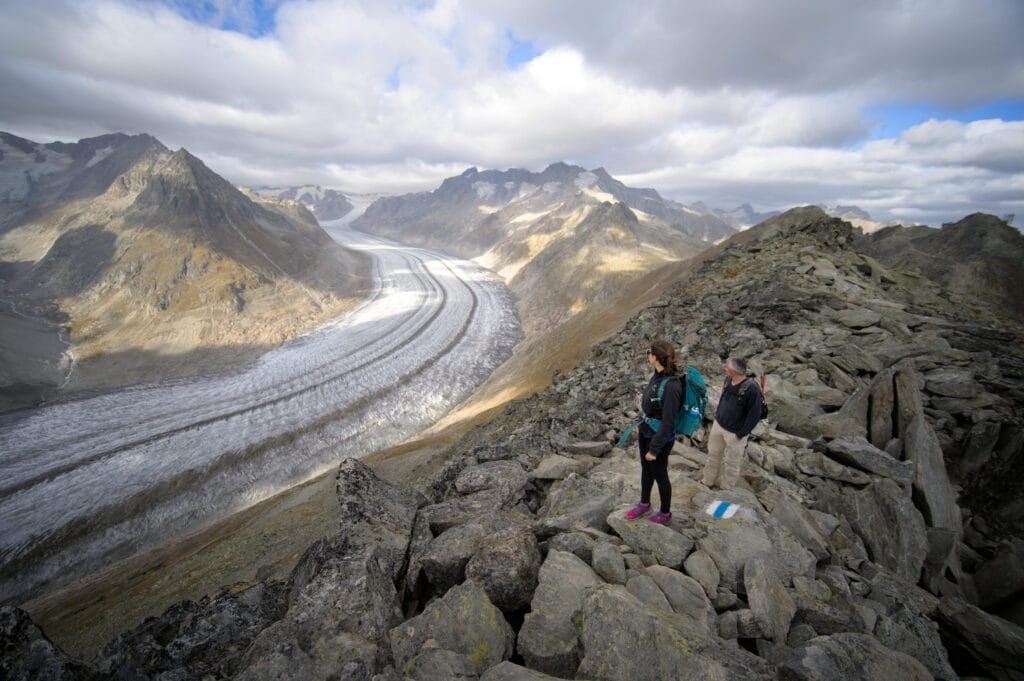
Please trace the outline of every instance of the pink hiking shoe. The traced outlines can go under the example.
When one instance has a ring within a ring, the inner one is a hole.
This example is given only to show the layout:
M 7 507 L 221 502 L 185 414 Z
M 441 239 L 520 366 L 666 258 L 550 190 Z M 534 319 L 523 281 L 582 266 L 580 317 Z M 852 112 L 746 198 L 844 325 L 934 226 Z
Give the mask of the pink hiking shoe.
M 634 520 L 644 516 L 649 512 L 651 507 L 649 503 L 644 503 L 640 502 L 625 514 L 625 518 L 628 520 Z
M 663 513 L 659 511 L 647 519 L 650 522 L 665 525 L 671 520 L 672 516 L 671 512 Z

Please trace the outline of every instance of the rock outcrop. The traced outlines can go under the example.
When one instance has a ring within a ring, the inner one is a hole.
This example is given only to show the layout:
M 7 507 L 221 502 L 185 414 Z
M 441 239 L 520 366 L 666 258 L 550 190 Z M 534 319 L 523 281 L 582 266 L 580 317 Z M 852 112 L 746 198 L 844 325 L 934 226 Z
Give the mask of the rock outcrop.
M 516 402 L 451 448 L 447 465 L 413 492 L 389 486 L 356 460 L 340 466 L 337 488 L 342 509 L 340 533 L 311 547 L 286 584 L 242 586 L 206 602 L 178 606 L 114 641 L 97 661 L 70 661 L 13 609 L 6 610 L 4 651 L 42 650 L 42 659 L 15 652 L 11 676 L 47 664 L 60 679 L 94 671 L 153 678 L 165 672 L 168 658 L 180 663 L 178 678 L 501 679 L 891 679 L 1024 678 L 1024 630 L 1010 619 L 1021 599 L 1019 518 L 1005 512 L 1020 502 L 1020 492 L 989 505 L 973 503 L 962 471 L 1013 470 L 1021 456 L 1019 433 L 1024 379 L 1019 330 L 982 318 L 966 319 L 939 287 L 907 279 L 854 250 L 851 226 L 816 209 L 797 209 L 720 245 L 653 305 L 644 309 L 618 334 L 596 346 L 586 362 L 539 394 Z M 635 450 L 611 446 L 636 417 L 638 391 L 646 378 L 641 352 L 654 337 L 669 337 L 709 379 L 711 404 L 718 402 L 722 358 L 743 353 L 766 378 L 770 415 L 753 432 L 737 488 L 714 491 L 699 484 L 707 425 L 676 443 L 668 466 L 673 485 L 673 519 L 665 526 L 622 518 L 640 494 Z M 718 500 L 738 504 L 739 512 L 726 520 L 707 513 Z M 232 625 L 201 648 L 196 635 Z M 971 387 L 953 386 L 973 375 Z

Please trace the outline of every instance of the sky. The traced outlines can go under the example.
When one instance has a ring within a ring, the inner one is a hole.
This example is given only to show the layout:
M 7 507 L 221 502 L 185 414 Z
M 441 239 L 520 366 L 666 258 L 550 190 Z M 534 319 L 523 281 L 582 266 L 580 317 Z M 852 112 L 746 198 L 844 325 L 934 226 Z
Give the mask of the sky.
M 556 161 L 603 169 L 630 186 L 654 188 L 669 199 L 729 209 L 748 202 L 759 212 L 809 204 L 858 206 L 878 220 L 942 225 L 979 210 L 1024 223 L 1024 1 L 1004 0 L 431 0 L 0 0 L 0 130 L 39 142 L 72 141 L 111 132 L 150 133 L 172 149 L 184 147 L 230 181 L 250 186 L 317 184 L 358 193 L 428 191 L 468 168 L 541 170 Z

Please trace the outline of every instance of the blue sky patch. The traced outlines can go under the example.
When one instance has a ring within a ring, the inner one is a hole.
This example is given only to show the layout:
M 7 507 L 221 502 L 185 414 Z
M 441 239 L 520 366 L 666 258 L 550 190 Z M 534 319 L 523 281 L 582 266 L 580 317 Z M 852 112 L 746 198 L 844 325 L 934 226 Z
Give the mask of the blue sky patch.
M 864 113 L 870 119 L 877 121 L 867 140 L 885 139 L 898 137 L 903 131 L 934 118 L 938 120 L 954 120 L 966 123 L 978 120 L 999 119 L 1010 121 L 1024 120 L 1024 100 L 1004 100 L 987 103 L 970 109 L 958 110 L 925 104 L 901 104 L 881 105 L 869 108 Z
M 533 42 L 519 40 L 510 31 L 506 31 L 506 35 L 510 45 L 505 58 L 506 65 L 511 69 L 515 69 L 522 65 L 531 61 L 542 53 L 534 47 Z
M 281 0 L 237 0 L 227 3 L 220 3 L 209 0 L 164 0 L 165 4 L 184 18 L 190 21 L 223 30 L 230 31 L 256 38 L 271 34 L 276 26 L 276 10 Z

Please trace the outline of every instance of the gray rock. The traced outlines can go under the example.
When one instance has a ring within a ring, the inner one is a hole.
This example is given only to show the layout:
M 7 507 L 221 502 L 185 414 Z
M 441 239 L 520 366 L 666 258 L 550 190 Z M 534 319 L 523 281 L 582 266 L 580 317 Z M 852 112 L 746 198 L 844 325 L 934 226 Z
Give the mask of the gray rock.
M 732 640 L 741 638 L 748 639 L 763 639 L 765 634 L 760 627 L 756 616 L 749 608 L 725 612 L 719 619 L 719 634 L 723 639 Z
M 646 574 L 651 577 L 664 594 L 673 611 L 681 615 L 692 618 L 698 626 L 705 628 L 709 631 L 714 631 L 716 623 L 716 614 L 701 585 L 694 579 L 674 570 L 661 566 L 651 566 L 645 570 Z
M 483 540 L 494 532 L 497 524 L 493 516 L 486 516 L 473 522 L 451 528 L 445 531 L 431 541 L 417 558 L 423 573 L 438 592 L 442 593 L 453 586 L 464 581 L 466 576 L 466 566 L 477 551 Z
M 605 441 L 595 441 L 593 442 L 577 442 L 563 443 L 564 450 L 570 453 L 595 457 L 604 457 L 612 451 L 612 446 L 611 442 Z
M 861 471 L 843 465 L 817 452 L 807 451 L 797 454 L 795 461 L 797 467 L 803 474 L 840 481 L 855 485 L 867 485 L 872 480 L 869 475 Z
M 586 477 L 571 474 L 563 480 L 555 484 L 542 508 L 537 512 L 538 522 L 537 532 L 543 537 L 549 537 L 557 533 L 585 528 L 592 528 L 604 532 L 608 527 L 606 519 L 614 505 L 617 491 L 612 491 L 603 485 L 591 481 Z
M 959 559 L 956 550 L 962 536 L 962 524 L 961 513 L 957 503 L 957 496 L 950 483 L 946 470 L 941 446 L 933 430 L 921 414 L 912 420 L 904 436 L 906 458 L 916 466 L 913 486 L 915 498 L 919 500 L 926 524 L 944 532 L 932 533 L 932 537 L 941 537 L 944 542 L 933 541 L 928 561 L 929 583 L 933 592 L 937 591 L 938 583 L 948 568 L 958 578 L 960 573 Z
M 89 681 L 101 678 L 95 669 L 69 656 L 51 641 L 43 633 L 32 621 L 28 613 L 16 607 L 8 605 L 0 607 L 0 650 L 4 651 L 0 659 L 0 677 L 14 681 Z
M 889 368 L 876 375 L 870 389 L 869 439 L 871 444 L 879 448 L 884 448 L 894 435 L 894 429 L 893 414 L 895 401 L 894 384 L 894 371 Z
M 896 421 L 897 433 L 902 434 L 907 432 L 913 419 L 924 414 L 921 390 L 923 386 L 923 378 L 913 369 L 912 365 L 904 363 L 897 370 L 894 378 L 896 399 Z
M 292 573 L 288 610 L 283 619 L 262 631 L 245 653 L 236 679 L 283 678 L 322 678 L 348 667 L 350 674 L 344 678 L 366 678 L 383 669 L 389 661 L 387 650 L 387 633 L 402 617 L 398 595 L 386 567 L 387 547 L 366 546 L 353 553 L 346 551 L 342 541 L 337 544 L 322 540 L 308 549 Z
M 599 542 L 594 546 L 592 566 L 595 572 L 607 582 L 614 584 L 626 584 L 626 569 L 624 559 L 617 548 L 606 542 Z
M 714 598 L 717 593 L 720 580 L 720 574 L 717 566 L 712 558 L 704 550 L 696 550 L 688 556 L 684 562 L 684 572 L 697 581 L 702 587 L 708 598 Z
M 529 477 L 517 461 L 504 460 L 487 462 L 465 468 L 459 473 L 454 482 L 455 489 L 461 494 L 469 494 L 488 489 L 503 487 L 511 489 L 524 487 Z
M 263 630 L 284 616 L 286 606 L 284 585 L 280 583 L 260 584 L 244 588 L 225 588 L 215 598 L 205 598 L 198 602 L 184 601 L 173 606 L 159 616 L 147 618 L 142 624 L 121 634 L 106 645 L 96 662 L 105 673 L 112 675 L 185 673 L 197 679 L 206 675 L 225 677 L 233 675 L 239 667 L 243 653 Z
M 807 625 L 819 634 L 831 634 L 849 631 L 860 632 L 864 631 L 864 624 L 848 593 L 840 591 L 833 592 L 822 580 L 795 577 L 792 596 L 795 608 L 791 626 Z
M 930 371 L 924 375 L 925 387 L 928 392 L 949 397 L 970 399 L 974 397 L 979 393 L 979 388 L 975 378 L 974 372 L 967 368 L 951 366 L 947 366 Z
M 480 681 L 558 681 L 558 678 L 513 663 L 508 661 L 505 661 L 489 669 L 480 677 Z
M 891 480 L 883 478 L 877 480 L 861 490 L 840 489 L 832 483 L 822 483 L 816 487 L 818 502 L 828 512 L 844 515 L 870 551 L 874 560 L 909 581 L 917 582 L 928 550 L 928 542 L 924 520 L 907 495 Z
M 912 463 L 895 459 L 883 450 L 876 447 L 862 437 L 844 437 L 832 440 L 826 444 L 826 452 L 833 459 L 843 464 L 855 467 L 868 472 L 887 477 L 902 485 L 910 484 L 914 476 L 914 467 Z
M 747 563 L 744 570 L 744 582 L 749 603 L 764 637 L 780 642 L 785 642 L 791 622 L 796 610 L 796 606 L 780 580 L 777 569 L 772 559 L 765 556 L 753 556 Z
M 641 557 L 650 557 L 658 564 L 675 569 L 681 568 L 685 559 L 693 549 L 694 544 L 692 540 L 667 526 L 645 521 L 629 521 L 624 518 L 624 509 L 620 509 L 608 514 L 606 523 Z
M 538 466 L 531 472 L 530 477 L 541 480 L 558 480 L 566 478 L 571 474 L 581 474 L 588 470 L 589 466 L 582 462 L 564 456 L 553 454 L 543 458 Z
M 772 500 L 771 516 L 777 524 L 785 528 L 791 533 L 818 559 L 823 559 L 829 557 L 829 547 L 828 542 L 818 522 L 810 512 L 797 502 L 781 496 Z
M 642 574 L 631 577 L 626 584 L 626 590 L 640 601 L 652 609 L 662 611 L 672 611 L 672 608 L 665 595 L 653 578 L 646 574 Z
M 773 395 L 770 402 L 770 418 L 777 430 L 802 438 L 813 441 L 821 437 L 820 428 L 815 424 L 813 417 L 823 414 L 823 410 L 814 403 L 793 398 L 785 398 Z
M 587 534 L 582 532 L 567 532 L 557 534 L 550 539 L 547 544 L 548 549 L 568 552 L 573 554 L 588 564 L 592 562 L 593 554 L 593 549 L 597 542 L 594 538 Z
M 935 616 L 947 645 L 954 645 L 950 641 L 954 642 L 960 653 L 969 656 L 975 664 L 999 681 L 1017 681 L 1024 678 L 1024 629 L 956 598 L 942 598 Z
M 770 668 L 763 660 L 739 648 L 725 645 L 718 636 L 708 634 L 690 620 L 674 613 L 651 610 L 621 587 L 604 585 L 595 588 L 586 595 L 577 621 L 582 657 L 576 677 L 602 681 L 618 681 L 625 678 L 634 681 L 662 681 L 668 678 L 680 678 L 736 680 L 765 680 L 773 678 Z
M 939 636 L 937 624 L 931 620 L 912 613 L 904 607 L 900 607 L 896 611 L 881 617 L 873 632 L 882 644 L 894 650 L 898 650 L 912 656 L 924 665 L 935 678 L 941 681 L 958 681 L 958 677 L 950 665 L 947 652 Z
M 588 565 L 572 554 L 551 549 L 541 567 L 538 586 L 534 594 L 530 612 L 526 615 L 518 636 L 517 649 L 529 667 L 552 675 L 567 678 L 575 674 L 579 661 L 577 650 L 577 633 L 572 620 L 574 614 L 580 607 L 587 587 L 600 584 L 601 580 Z
M 405 565 L 410 539 L 418 508 L 425 500 L 383 481 L 366 465 L 359 460 L 350 458 L 340 463 L 335 483 L 336 493 L 340 507 L 340 531 L 345 543 L 355 551 L 361 546 L 374 545 L 380 548 L 380 556 L 386 561 L 388 573 L 395 581 Z
M 827 636 L 819 636 L 794 649 L 779 667 L 778 678 L 782 681 L 834 681 L 838 679 L 849 681 L 928 681 L 933 677 L 921 663 L 906 654 L 886 648 L 873 637 L 864 634 L 850 633 L 840 633 Z
M 498 487 L 462 496 L 453 497 L 440 502 L 422 507 L 417 518 L 417 523 L 421 520 L 426 523 L 433 535 L 438 535 L 454 527 L 477 521 L 481 516 L 490 515 L 497 511 L 511 509 L 523 500 L 525 488 L 512 490 L 504 487 Z
M 492 603 L 505 612 L 520 610 L 529 604 L 537 584 L 541 558 L 536 537 L 523 527 L 510 527 L 487 536 L 478 544 L 476 552 L 466 565 L 465 572 L 467 577 L 482 586 Z
M 877 325 L 881 320 L 881 315 L 874 311 L 865 308 L 851 307 L 837 312 L 835 317 L 838 322 L 850 328 L 856 329 L 860 329 Z
M 720 574 L 720 586 L 734 593 L 741 591 L 743 583 L 743 570 L 748 560 L 756 555 L 767 554 L 774 554 L 774 547 L 760 522 L 734 518 L 724 521 L 719 520 L 708 524 L 706 536 L 698 540 L 698 547 L 713 560 Z
M 995 556 L 981 565 L 974 574 L 974 583 L 978 593 L 980 606 L 986 610 L 1024 592 L 1024 540 L 1013 538 L 999 547 Z
M 421 654 L 427 642 L 432 640 L 435 647 L 468 657 L 477 675 L 511 657 L 515 637 L 514 632 L 500 611 L 491 603 L 483 589 L 471 581 L 451 588 L 442 598 L 429 603 L 422 614 L 406 621 L 391 630 L 390 635 L 391 649 L 397 669 L 403 670 Z
M 402 668 L 403 679 L 413 681 L 436 681 L 440 679 L 447 681 L 477 681 L 479 674 L 475 667 L 472 658 L 468 655 L 434 647 L 429 644 Z

